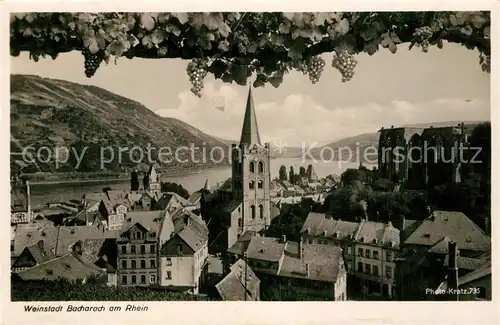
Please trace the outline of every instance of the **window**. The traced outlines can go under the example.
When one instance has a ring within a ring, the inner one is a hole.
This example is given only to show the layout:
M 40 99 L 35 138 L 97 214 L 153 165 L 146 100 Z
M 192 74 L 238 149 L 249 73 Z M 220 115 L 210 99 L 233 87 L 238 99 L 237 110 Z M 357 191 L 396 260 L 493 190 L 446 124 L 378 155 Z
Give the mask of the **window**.
M 251 208 L 251 218 L 254 219 L 255 219 L 256 215 L 255 217 L 256 212 L 255 210 L 255 206 L 252 205 Z
M 121 261 L 122 269 L 126 269 L 127 267 L 127 261 L 125 260 L 123 260 Z
M 254 173 L 255 171 L 255 164 L 254 162 L 250 162 L 249 168 L 250 172 L 250 173 Z
M 156 248 L 154 244 L 153 244 L 151 245 L 150 246 L 150 253 L 155 253 L 155 248 Z
M 146 275 L 141 275 L 141 282 L 139 283 L 144 284 L 146 283 Z
M 249 189 L 252 190 L 255 188 L 255 182 L 254 181 L 250 181 L 249 184 Z
M 258 189 L 263 189 L 263 181 L 258 181 L 257 185 L 258 183 Z
M 121 248 L 121 252 L 122 254 L 126 254 L 127 253 L 127 249 L 126 245 L 122 245 Z
M 476 291 L 476 298 L 479 299 L 483 300 L 487 299 L 486 287 L 478 287 Z
M 153 284 L 156 282 L 155 275 L 150 275 L 150 283 Z
M 348 245 L 347 248 L 347 254 L 350 255 L 352 254 L 352 246 Z
M 367 258 L 371 258 L 371 251 L 367 249 L 366 249 L 365 253 L 365 257 Z
M 377 251 L 373 251 L 373 259 L 378 260 L 379 260 L 379 252 Z
M 181 244 L 178 244 L 177 247 L 177 253 L 178 255 L 182 255 L 183 251 L 183 248 Z
M 386 278 L 391 279 L 392 277 L 392 267 L 388 266 L 386 266 Z
M 145 260 L 141 260 L 140 263 L 142 269 L 146 268 L 146 261 Z
M 264 166 L 263 162 L 259 162 L 259 168 L 258 166 L 259 172 L 260 173 L 264 173 Z
M 126 285 L 127 283 L 127 276 L 123 275 L 121 278 L 121 280 L 122 284 Z
M 243 220 L 244 219 L 240 218 L 238 220 L 238 227 L 243 227 Z
M 141 239 L 142 235 L 141 236 L 141 232 L 136 232 L 136 239 Z
M 363 263 L 359 262 L 358 263 L 358 270 L 356 271 L 360 272 L 363 272 Z
M 171 258 L 167 258 L 166 260 L 166 264 L 167 266 L 171 266 L 172 264 L 172 259 Z
M 172 276 L 171 271 L 167 271 L 166 279 L 172 279 Z
M 364 249 L 360 248 L 358 250 L 358 255 L 362 257 L 363 257 L 363 250 Z
M 156 261 L 154 260 L 150 260 L 150 268 L 156 268 Z
M 135 245 L 131 245 L 131 253 L 134 254 L 136 253 L 136 249 Z
M 262 220 L 264 217 L 264 208 L 262 204 L 260 205 L 259 206 L 259 216 Z
M 132 269 L 136 269 L 136 262 L 137 261 L 133 260 L 131 262 L 131 267 Z
M 367 274 L 371 274 L 371 265 L 369 264 L 365 264 L 364 267 L 365 267 L 365 271 Z
M 352 262 L 351 261 L 347 261 L 347 269 L 350 270 L 352 269 Z
M 377 265 L 373 265 L 372 272 L 373 270 L 373 275 L 378 276 L 379 276 L 379 269 Z
M 387 251 L 386 254 L 386 261 L 391 262 L 392 262 L 393 258 L 393 253 L 391 251 Z
M 140 250 L 141 254 L 145 254 L 146 252 L 146 250 L 145 245 L 141 245 L 140 248 Z
M 136 275 L 132 275 L 131 278 L 131 282 L 132 284 L 136 284 L 137 282 L 137 280 Z

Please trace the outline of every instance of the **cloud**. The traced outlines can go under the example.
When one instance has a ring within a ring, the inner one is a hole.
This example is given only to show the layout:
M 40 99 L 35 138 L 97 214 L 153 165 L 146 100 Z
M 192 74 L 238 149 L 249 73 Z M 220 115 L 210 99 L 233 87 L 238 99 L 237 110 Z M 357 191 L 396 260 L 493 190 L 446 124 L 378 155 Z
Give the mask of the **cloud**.
M 274 102 L 259 102 L 259 97 L 254 96 L 261 140 L 274 143 L 279 141 L 299 147 L 303 143 L 316 143 L 325 144 L 346 137 L 378 130 L 382 126 L 395 126 L 431 122 L 485 120 L 489 120 L 489 102 L 477 99 L 468 102 L 463 99 L 441 98 L 429 102 L 413 103 L 403 100 L 395 100 L 384 105 L 374 102 L 353 106 L 336 106 L 334 102 L 329 108 L 319 105 L 311 96 L 292 94 Z M 228 85 L 216 86 L 212 83 L 207 83 L 202 98 L 198 99 L 189 92 L 183 92 L 178 95 L 180 106 L 155 111 L 161 116 L 178 118 L 212 135 L 236 141 L 240 135 L 247 95 Z M 216 109 L 222 102 L 224 106 L 224 112 Z

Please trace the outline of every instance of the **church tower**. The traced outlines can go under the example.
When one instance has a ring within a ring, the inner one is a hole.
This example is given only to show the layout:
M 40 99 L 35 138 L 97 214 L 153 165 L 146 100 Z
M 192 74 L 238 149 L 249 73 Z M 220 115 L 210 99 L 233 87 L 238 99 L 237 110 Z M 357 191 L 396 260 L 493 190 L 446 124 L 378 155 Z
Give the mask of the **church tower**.
M 241 202 L 241 212 L 239 226 L 241 233 L 248 230 L 259 231 L 268 227 L 270 223 L 271 200 L 270 199 L 270 171 L 271 149 L 269 143 L 262 145 L 260 139 L 251 88 L 250 86 L 249 90 L 241 135 L 240 144 L 232 146 L 232 192 L 233 200 Z

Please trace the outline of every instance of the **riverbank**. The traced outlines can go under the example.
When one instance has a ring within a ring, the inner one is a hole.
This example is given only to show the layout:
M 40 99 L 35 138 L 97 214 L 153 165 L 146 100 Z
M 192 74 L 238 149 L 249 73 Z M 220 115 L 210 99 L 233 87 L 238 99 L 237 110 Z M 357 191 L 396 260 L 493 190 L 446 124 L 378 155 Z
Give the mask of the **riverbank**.
M 128 181 L 130 180 L 130 174 L 124 174 L 123 177 L 101 177 L 80 179 L 76 178 L 68 179 L 53 180 L 31 181 L 30 182 L 31 185 L 49 185 L 66 184 L 81 183 L 79 184 L 88 183 L 100 183 Z M 167 171 L 166 174 L 162 174 L 162 182 L 172 177 L 186 176 L 204 172 L 230 169 L 230 165 L 226 165 L 224 166 L 218 166 L 206 167 L 194 170 Z

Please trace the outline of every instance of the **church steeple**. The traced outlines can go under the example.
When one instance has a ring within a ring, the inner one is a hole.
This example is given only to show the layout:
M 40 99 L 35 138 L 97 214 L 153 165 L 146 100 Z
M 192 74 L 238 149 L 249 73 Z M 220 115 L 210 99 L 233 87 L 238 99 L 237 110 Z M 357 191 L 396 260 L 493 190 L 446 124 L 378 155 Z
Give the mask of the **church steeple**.
M 249 89 L 244 119 L 240 141 L 240 145 L 243 144 L 249 145 L 256 144 L 261 144 L 260 139 L 257 122 L 253 100 L 251 87 L 250 85 Z

